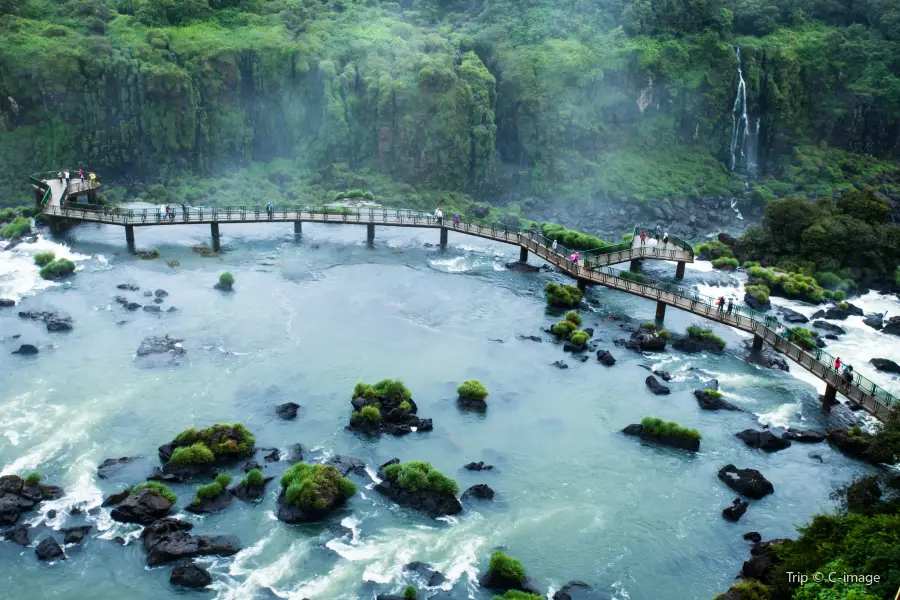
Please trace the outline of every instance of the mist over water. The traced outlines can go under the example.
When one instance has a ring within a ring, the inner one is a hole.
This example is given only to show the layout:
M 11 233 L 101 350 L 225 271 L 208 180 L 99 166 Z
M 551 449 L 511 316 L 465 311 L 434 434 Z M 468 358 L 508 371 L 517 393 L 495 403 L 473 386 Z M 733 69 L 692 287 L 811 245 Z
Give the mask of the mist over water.
M 688 355 L 673 351 L 645 357 L 613 346 L 613 339 L 628 336 L 606 315 L 626 315 L 642 322 L 653 317 L 654 303 L 602 288 L 590 288 L 584 322 L 619 361 L 613 368 L 577 360 L 546 338 L 542 344 L 517 339 L 517 334 L 534 335 L 558 318 L 546 311 L 542 288 L 557 274 L 521 274 L 504 268 L 519 257 L 517 248 L 450 233 L 450 248 L 440 253 L 436 232 L 377 228 L 375 249 L 365 248 L 365 228 L 304 224 L 304 236 L 296 241 L 286 225 L 223 225 L 223 254 L 202 259 L 190 247 L 207 242 L 207 226 L 137 229 L 137 249 L 159 248 L 161 259 L 143 262 L 126 252 L 122 228 L 88 225 L 72 229 L 62 244 L 44 239 L 4 254 L 0 296 L 21 298 L 20 306 L 0 312 L 0 457 L 3 473 L 41 471 L 46 481 L 64 486 L 67 496 L 25 516 L 29 523 L 69 526 L 86 521 L 99 529 L 82 547 L 69 547 L 69 561 L 49 566 L 39 563 L 31 550 L 0 541 L 0 577 L 26 597 L 127 597 L 148 600 L 175 596 L 167 567 L 146 569 L 136 527 L 111 521 L 105 508 L 86 516 L 68 516 L 69 507 L 97 508 L 105 495 L 137 482 L 158 462 L 155 449 L 186 427 L 240 421 L 255 433 L 258 447 L 278 447 L 284 456 L 299 442 L 314 463 L 334 454 L 358 455 L 370 466 L 370 477 L 354 477 L 358 492 L 345 509 L 319 525 L 288 526 L 274 519 L 277 479 L 259 506 L 235 501 L 222 513 L 200 517 L 179 512 L 200 533 L 236 534 L 245 548 L 236 557 L 199 559 L 212 572 L 217 599 L 306 598 L 367 598 L 415 583 L 402 565 L 413 560 L 430 562 L 446 576 L 456 597 L 491 598 L 474 584 L 494 547 L 505 546 L 546 591 L 578 578 L 620 598 L 707 599 L 726 589 L 749 553 L 741 535 L 754 529 L 767 538 L 792 536 L 794 525 L 831 506 L 830 491 L 868 469 L 823 445 L 799 445 L 769 455 L 746 448 L 733 434 L 760 424 L 822 429 L 816 390 L 794 364 L 789 375 L 744 363 L 740 332 L 707 324 L 730 345 L 724 356 Z M 432 520 L 386 501 L 371 489 L 375 467 L 393 457 L 426 460 L 458 481 L 461 489 L 486 482 L 498 493 L 493 503 L 470 504 L 458 517 Z M 434 418 L 434 432 L 369 440 L 345 431 L 354 383 L 399 377 L 411 388 L 421 416 Z M 755 503 L 737 525 L 719 515 L 735 495 L 715 478 L 717 470 L 728 463 L 760 469 L 774 484 L 775 494 Z M 696 456 L 643 445 L 618 431 L 648 415 L 699 429 L 705 438 Z M 27 256 L 45 248 L 74 257 L 80 271 L 64 284 L 49 285 L 35 277 Z M 148 366 L 133 355 L 144 336 L 166 334 L 183 339 L 187 353 L 180 364 Z M 461 411 L 455 401 L 455 385 L 466 378 L 480 378 L 491 390 L 485 415 Z M 716 378 L 727 397 L 752 413 L 701 412 L 691 392 Z M 76 328 L 67 334 L 49 334 L 41 323 L 16 317 L 17 310 L 55 308 L 72 315 Z M 145 304 L 144 290 L 168 291 L 162 315 L 125 311 L 112 300 L 118 294 Z M 144 456 L 133 471 L 111 480 L 98 480 L 95 467 L 106 457 Z M 656 398 L 645 387 L 648 366 L 672 372 L 672 395 Z M 872 344 L 854 324 L 839 349 L 851 357 Z M 292 400 L 303 407 L 296 421 L 278 421 L 273 406 Z M 236 275 L 235 293 L 222 294 L 211 287 L 225 269 Z M 679 332 L 698 319 L 670 309 L 666 326 Z M 480 459 L 496 466 L 493 471 L 472 474 L 461 466 Z M 182 508 L 193 496 L 196 484 L 173 486 Z M 40 347 L 37 358 L 9 355 L 22 342 Z M 703 280 L 706 264 L 689 267 L 688 282 Z M 263 473 L 278 476 L 288 464 L 267 462 Z M 854 302 L 866 307 L 897 301 L 868 297 Z M 896 342 L 880 337 L 885 356 L 898 352 Z M 138 283 L 139 293 L 116 290 L 119 283 Z M 550 366 L 556 359 L 569 363 L 567 371 Z

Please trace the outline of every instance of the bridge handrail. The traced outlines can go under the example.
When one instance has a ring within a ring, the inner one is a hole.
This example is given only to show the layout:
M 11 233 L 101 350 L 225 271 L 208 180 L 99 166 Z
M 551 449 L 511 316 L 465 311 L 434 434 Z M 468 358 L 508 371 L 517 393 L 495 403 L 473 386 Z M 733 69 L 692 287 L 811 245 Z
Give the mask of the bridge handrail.
M 626 271 L 618 271 L 586 261 L 586 268 L 614 277 L 627 280 L 660 292 L 668 293 L 695 302 L 702 302 L 717 311 L 724 312 L 725 306 L 720 309 L 715 305 L 716 300 L 684 287 L 657 280 L 647 276 Z M 785 332 L 782 336 L 786 341 L 794 343 L 800 351 L 809 356 L 829 370 L 837 372 L 833 367 L 835 358 L 817 346 L 816 341 L 799 333 L 793 328 L 785 327 Z M 895 397 L 872 381 L 855 370 L 851 381 L 888 407 L 894 406 Z M 746 316 L 754 323 L 758 323 L 767 331 L 777 336 L 778 320 L 774 317 L 757 311 L 743 305 L 733 304 L 732 313 Z M 814 349 L 814 354 L 809 350 Z
M 48 186 L 43 196 L 41 201 L 41 205 L 46 205 L 47 201 L 52 195 L 52 188 Z

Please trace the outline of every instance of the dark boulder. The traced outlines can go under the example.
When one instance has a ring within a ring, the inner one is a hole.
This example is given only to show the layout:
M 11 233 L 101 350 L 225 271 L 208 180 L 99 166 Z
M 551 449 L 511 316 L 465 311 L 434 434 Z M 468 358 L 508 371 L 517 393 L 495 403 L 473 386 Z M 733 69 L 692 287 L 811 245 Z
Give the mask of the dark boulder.
M 812 324 L 815 328 L 837 335 L 842 335 L 846 334 L 846 330 L 841 327 L 827 322 L 822 320 L 815 320 Z
M 126 284 L 118 284 L 116 287 L 121 290 L 132 291 L 137 291 L 140 289 L 139 286 L 132 284 L 124 283 Z
M 543 339 L 538 336 L 530 335 L 521 335 L 521 334 L 516 337 L 520 340 L 527 341 L 531 341 L 539 343 L 542 343 Z
M 441 585 L 448 580 L 438 571 L 434 570 L 431 564 L 415 561 L 409 563 L 404 566 L 404 571 L 415 573 L 424 581 L 426 586 L 431 587 L 436 587 Z
M 808 430 L 799 430 L 790 428 L 782 433 L 782 438 L 801 443 L 817 443 L 822 442 L 827 438 L 825 433 Z
M 126 489 L 121 492 L 112 494 L 106 497 L 101 505 L 104 507 L 111 506 L 119 504 L 127 498 L 131 494 L 130 489 Z
M 718 478 L 735 491 L 744 496 L 754 499 L 760 499 L 769 494 L 774 493 L 774 488 L 770 482 L 757 470 L 753 469 L 738 469 L 733 464 L 729 464 L 719 470 L 718 474 Z
M 172 507 L 172 503 L 151 490 L 145 488 L 125 498 L 116 508 L 111 511 L 111 517 L 117 521 L 147 525 L 166 516 Z
M 647 442 L 654 442 L 658 444 L 690 451 L 695 451 L 699 450 L 700 444 L 700 439 L 689 438 L 680 436 L 664 436 L 656 435 L 644 429 L 641 424 L 632 424 L 623 429 L 622 433 L 629 436 L 638 437 Z
M 105 479 L 113 475 L 118 471 L 126 464 L 134 460 L 136 457 L 121 457 L 116 459 L 105 459 L 98 467 L 98 477 L 101 479 Z
M 487 571 L 479 579 L 479 585 L 496 593 L 503 593 L 509 590 L 516 590 L 537 595 L 540 595 L 540 592 L 531 579 L 527 577 L 520 579 L 511 579 L 498 572 Z
M 22 512 L 30 511 L 44 500 L 54 500 L 62 497 L 63 491 L 60 487 L 38 484 L 28 485 L 22 478 L 16 475 L 8 475 L 0 477 L 0 526 L 17 524 Z
M 588 343 L 580 344 L 576 344 L 568 340 L 563 343 L 563 352 L 578 353 L 583 352 L 588 349 Z
M 403 488 L 396 482 L 387 477 L 384 470 L 387 466 L 399 463 L 399 459 L 394 458 L 379 467 L 378 476 L 381 481 L 373 488 L 378 492 L 400 505 L 419 510 L 435 518 L 446 515 L 455 515 L 462 511 L 462 507 L 458 499 L 450 492 L 439 492 L 427 489 L 420 489 L 414 492 Z
M 162 289 L 156 289 L 153 295 L 157 298 L 166 298 L 169 294 L 168 292 Z
M 188 505 L 183 508 L 187 511 L 196 514 L 206 514 L 218 512 L 230 506 L 232 499 L 232 492 L 225 490 L 212 498 L 197 498 Z
M 782 315 L 785 322 L 796 324 L 801 324 L 809 322 L 808 318 L 802 314 L 787 307 L 779 307 L 777 312 Z
M 735 434 L 740 439 L 748 446 L 770 452 L 775 452 L 790 447 L 791 441 L 787 438 L 777 436 L 768 430 L 758 431 L 752 429 L 748 429 Z
M 508 270 L 516 272 L 524 272 L 528 273 L 539 272 L 541 271 L 541 267 L 536 265 L 531 265 L 527 263 L 521 262 L 515 261 L 517 262 L 509 262 L 505 265 Z
M 187 479 L 212 472 L 213 464 L 195 464 L 179 465 L 168 461 L 162 468 L 162 477 L 157 478 L 158 481 L 181 482 Z M 167 475 L 173 477 L 170 479 L 165 479 Z M 152 474 L 157 474 L 155 468 Z
M 613 596 L 605 592 L 594 590 L 591 586 L 584 582 L 575 580 L 568 582 L 558 591 L 554 593 L 553 600 L 613 600 Z
M 671 390 L 666 386 L 661 383 L 652 375 L 650 375 L 644 380 L 647 386 L 653 394 L 658 395 L 666 395 L 670 394 Z
M 839 402 L 834 404 L 823 404 L 824 408 L 830 428 L 845 429 L 850 429 L 861 422 L 860 417 L 856 414 L 851 406 Z
M 714 390 L 694 390 L 694 394 L 701 409 L 706 410 L 717 410 L 742 411 L 743 409 L 725 400 L 714 392 Z
M 300 405 L 292 402 L 288 402 L 277 406 L 275 410 L 278 417 L 284 420 L 291 420 L 296 418 Z
M 495 494 L 494 490 L 485 484 L 477 484 L 472 486 L 462 493 L 461 499 L 466 499 L 473 498 L 483 500 L 492 500 Z
M 883 313 L 871 313 L 865 315 L 863 321 L 866 325 L 874 329 L 878 330 L 882 330 L 884 326 Z
M 263 457 L 265 462 L 278 462 L 280 459 L 280 451 L 276 448 L 272 448 L 269 454 L 267 454 Z M 264 448 L 260 450 L 265 450 Z
M 42 561 L 53 561 L 61 559 L 67 559 L 62 549 L 53 537 L 47 535 L 35 549 L 35 553 L 38 559 Z
M 900 365 L 890 359 L 878 358 L 873 358 L 869 361 L 877 370 L 900 375 Z
M 246 473 L 254 469 L 262 469 L 263 467 L 255 460 L 250 460 L 243 465 L 242 470 Z
M 715 354 L 722 354 L 724 349 L 712 340 L 687 336 L 677 338 L 673 344 L 673 348 L 680 351 L 690 353 L 709 352 Z
M 748 509 L 749 503 L 736 498 L 733 502 L 733 504 L 722 511 L 723 517 L 727 520 L 734 522 L 738 521 Z
M 27 525 L 21 524 L 10 529 L 3 533 L 3 537 L 4 539 L 20 545 L 27 548 L 31 541 L 31 528 Z
M 130 311 L 135 311 L 142 308 L 142 307 L 139 303 L 130 301 L 123 304 L 124 308 Z
M 606 350 L 598 350 L 596 355 L 599 362 L 607 366 L 613 366 L 616 362 L 616 360 L 610 352 Z
M 151 336 L 144 339 L 137 350 L 137 356 L 140 357 L 156 354 L 161 354 L 170 353 L 174 355 L 180 355 L 186 353 L 182 345 L 183 339 L 178 339 L 166 336 Z
M 832 306 L 827 309 L 822 316 L 826 319 L 837 320 L 843 320 L 852 315 L 864 316 L 864 311 L 860 308 L 850 303 L 846 303 L 846 307 L 842 308 L 838 305 Z M 818 318 L 820 311 L 813 315 L 813 318 Z
M 476 462 L 470 462 L 463 467 L 467 470 L 475 471 L 492 470 L 494 465 L 485 464 L 483 461 Z
M 666 339 L 653 332 L 648 332 L 640 329 L 638 332 L 633 333 L 630 339 L 625 346 L 636 351 L 659 352 L 664 351 L 667 343 Z
M 755 543 L 751 549 L 751 558 L 742 565 L 741 576 L 747 579 L 755 579 L 765 584 L 769 584 L 773 583 L 773 577 L 775 569 L 781 562 L 777 555 L 776 548 L 787 540 L 779 539 Z
M 358 458 L 344 455 L 335 455 L 328 460 L 326 464 L 333 466 L 340 472 L 342 476 L 346 476 L 352 473 L 361 476 L 365 476 L 366 474 L 364 461 Z
M 143 311 L 153 313 L 161 313 L 161 308 L 157 305 L 153 304 L 155 305 L 146 305 L 142 307 Z
M 73 329 L 73 322 L 71 317 L 65 316 L 55 311 L 21 311 L 17 314 L 22 318 L 29 318 L 35 320 L 40 320 L 44 322 L 48 331 L 54 332 L 63 331 L 69 331 Z
M 33 345 L 29 344 L 22 344 L 19 348 L 10 354 L 27 355 L 36 355 L 39 351 L 37 347 Z
M 194 528 L 191 524 L 172 518 L 163 518 L 145 527 L 141 535 L 144 550 L 147 554 L 147 565 L 152 566 L 168 563 L 200 555 L 209 555 L 230 556 L 236 554 L 241 549 L 239 541 L 233 536 L 193 536 L 187 532 Z
M 761 535 L 757 532 L 752 531 L 743 534 L 743 539 L 755 543 L 759 543 L 762 539 Z
M 900 336 L 900 316 L 891 317 L 884 322 L 884 326 L 882 330 L 882 333 Z
M 563 361 L 559 360 L 556 361 L 552 363 L 552 365 L 560 369 L 567 369 L 569 368 L 568 364 Z
M 833 429 L 828 432 L 828 440 L 843 453 L 854 458 L 868 462 L 877 465 L 881 462 L 877 457 L 873 456 L 871 451 L 872 445 L 872 436 L 865 434 L 857 433 L 851 428 L 850 430 L 840 429 Z
M 763 300 L 755 294 L 750 292 L 745 292 L 743 300 L 744 304 L 756 311 L 766 311 L 772 308 L 771 302 L 767 297 Z
M 669 372 L 660 370 L 653 370 L 652 373 L 657 376 L 664 381 L 668 382 L 672 380 L 672 376 Z
M 153 467 L 153 468 L 146 478 L 147 480 L 164 482 L 165 483 L 185 483 L 185 477 L 191 475 L 184 475 L 180 472 L 178 473 L 167 473 L 158 467 Z M 191 470 L 196 471 L 195 475 L 205 471 L 207 469 L 204 467 L 192 467 Z M 170 469 L 177 469 L 178 467 L 173 465 Z
M 12 307 L 16 305 L 15 301 L 11 299 L 0 298 L 0 307 Z
M 262 485 L 257 486 L 246 483 L 243 481 L 229 490 L 230 493 L 235 497 L 246 502 L 250 502 L 258 500 L 264 497 L 265 493 L 265 488 L 268 483 L 274 479 L 274 477 L 265 477 Z
M 27 510 L 34 507 L 34 502 L 26 499 L 22 499 L 14 494 L 7 493 L 0 495 L 0 526 L 7 525 L 13 525 L 18 522 L 22 510 Z M 23 500 L 31 505 L 22 506 Z
M 173 568 L 170 577 L 170 583 L 174 585 L 178 585 L 191 588 L 204 588 L 212 583 L 212 577 L 208 571 L 196 565 L 190 560 L 180 560 Z
M 92 529 L 92 525 L 85 525 L 81 526 L 76 526 L 60 530 L 64 535 L 64 544 L 80 544 L 87 535 Z
M 744 358 L 748 363 L 758 364 L 767 368 L 772 368 L 784 371 L 789 371 L 789 366 L 787 360 L 768 345 L 764 345 L 762 350 L 756 354 L 752 350 L 753 339 L 746 339 L 743 343 L 748 351 Z

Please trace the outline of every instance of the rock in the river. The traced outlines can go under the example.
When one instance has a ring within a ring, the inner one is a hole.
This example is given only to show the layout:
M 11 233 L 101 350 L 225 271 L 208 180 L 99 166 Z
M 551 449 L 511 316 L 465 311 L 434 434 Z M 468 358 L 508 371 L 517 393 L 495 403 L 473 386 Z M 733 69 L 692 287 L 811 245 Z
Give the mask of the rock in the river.
M 885 314 L 881 313 L 871 313 L 865 315 L 863 320 L 864 324 L 877 330 L 882 330 L 884 326 L 883 318 Z
M 174 566 L 170 576 L 170 583 L 174 585 L 178 585 L 191 588 L 204 588 L 212 583 L 212 577 L 208 571 L 194 564 L 192 560 L 185 559 L 180 561 Z
M 300 405 L 293 402 L 289 402 L 276 406 L 275 410 L 278 417 L 284 420 L 291 420 L 296 418 Z
M 278 462 L 280 459 L 280 451 L 276 448 L 272 448 L 268 454 L 263 457 L 265 462 Z M 259 449 L 264 451 L 270 449 L 263 448 Z
M 479 579 L 479 584 L 483 587 L 497 593 L 502 593 L 511 590 L 516 590 L 537 595 L 540 595 L 540 592 L 529 577 L 526 576 L 520 579 L 499 571 L 494 571 L 488 570 Z
M 676 339 L 672 345 L 673 348 L 680 351 L 690 353 L 709 352 L 715 354 L 723 354 L 723 348 L 718 344 L 712 340 L 703 338 L 693 337 L 685 335 Z
M 140 289 L 139 286 L 132 284 L 124 283 L 126 284 L 118 284 L 116 287 L 121 290 L 132 291 L 137 291 Z
M 435 518 L 445 515 L 455 515 L 462 511 L 462 507 L 458 499 L 451 493 L 446 491 L 442 492 L 426 489 L 419 489 L 414 492 L 405 489 L 387 476 L 384 470 L 388 465 L 400 463 L 398 459 L 392 459 L 379 468 L 378 475 L 381 482 L 377 484 L 374 489 L 380 493 L 398 504 L 419 510 Z
M 744 496 L 754 499 L 761 499 L 766 495 L 774 492 L 774 488 L 770 482 L 757 470 L 753 469 L 739 469 L 732 464 L 729 464 L 720 469 L 718 473 L 718 478 L 735 491 Z
M 527 341 L 533 341 L 538 343 L 542 343 L 543 339 L 538 336 L 532 335 L 521 335 L 521 334 L 516 337 L 520 340 Z
M 123 307 L 130 311 L 135 311 L 141 308 L 141 305 L 138 303 L 129 301 L 124 304 L 123 303 Z
M 723 509 L 722 514 L 727 520 L 735 522 L 739 520 L 747 510 L 749 506 L 748 502 L 740 500 L 740 498 L 736 498 L 731 506 Z
M 613 597 L 607 593 L 595 590 L 585 582 L 575 580 L 567 583 L 558 591 L 553 595 L 553 600 L 613 600 Z
M 417 416 L 418 407 L 406 388 L 387 389 L 383 394 L 373 393 L 365 397 L 356 397 L 351 399 L 351 404 L 354 410 L 346 429 L 374 436 L 385 433 L 397 436 L 407 435 L 413 432 L 424 432 L 433 430 L 433 423 L 431 419 L 422 419 Z M 371 419 L 363 415 L 363 409 L 371 406 L 376 408 L 380 418 Z
M 671 390 L 666 386 L 661 383 L 652 375 L 650 375 L 644 380 L 647 386 L 653 394 L 658 395 L 666 395 L 670 394 Z
M 44 561 L 53 561 L 61 559 L 67 559 L 62 549 L 52 536 L 46 536 L 35 549 L 35 553 L 38 559 Z
M 779 307 L 777 312 L 783 316 L 785 321 L 789 323 L 798 324 L 806 323 L 810 320 L 802 314 L 787 307 Z
M 73 322 L 71 318 L 63 315 L 55 311 L 21 311 L 18 313 L 20 318 L 29 318 L 35 320 L 40 320 L 44 322 L 48 331 L 54 332 L 63 331 L 69 331 L 73 329 Z
M 769 298 L 760 294 L 746 291 L 743 300 L 744 304 L 754 310 L 761 311 L 766 311 L 771 309 L 771 303 Z
M 660 370 L 653 370 L 652 373 L 657 376 L 664 381 L 668 382 L 672 380 L 672 376 L 669 372 Z
M 828 433 L 828 440 L 842 452 L 847 455 L 877 465 L 883 462 L 888 462 L 890 458 L 879 456 L 873 454 L 873 436 L 859 431 L 857 427 L 849 430 L 841 429 L 831 429 Z
M 28 484 L 20 477 L 16 475 L 8 475 L 0 477 L 0 526 L 17 524 L 21 513 L 29 511 L 43 501 L 57 499 L 63 496 L 62 489 L 56 486 L 37 484 Z
M 105 459 L 98 467 L 98 478 L 103 479 L 108 478 L 122 468 L 126 464 L 134 460 L 136 457 L 121 457 L 117 459 Z
M 493 465 L 486 464 L 482 461 L 476 462 L 470 462 L 463 467 L 467 470 L 476 471 L 491 470 L 493 469 Z
M 765 584 L 771 584 L 775 568 L 781 561 L 778 557 L 776 552 L 776 548 L 787 540 L 782 539 L 778 539 L 765 542 L 755 543 L 751 549 L 751 558 L 743 564 L 741 576 L 748 579 L 756 579 Z M 751 600 L 747 598 L 742 600 Z
M 245 480 L 233 487 L 229 490 L 231 494 L 241 500 L 251 502 L 263 498 L 265 494 L 265 486 L 275 478 L 273 477 L 265 477 L 263 481 L 262 485 L 253 485 Z
M 152 566 L 173 562 L 201 555 L 209 555 L 230 556 L 236 554 L 241 548 L 239 540 L 233 536 L 193 536 L 187 532 L 193 528 L 192 524 L 169 517 L 160 519 L 145 527 L 141 535 L 143 542 L 143 548 L 147 555 L 147 565 Z
M 884 326 L 882 330 L 882 333 L 900 336 L 900 316 L 893 316 L 888 319 L 884 322 Z
M 254 460 L 250 460 L 245 463 L 242 468 L 245 473 L 246 473 L 253 469 L 262 469 L 262 466 L 258 462 Z
M 610 352 L 606 350 L 597 350 L 597 358 L 600 363 L 607 366 L 611 366 L 615 364 L 616 360 Z
M 536 265 L 531 265 L 527 263 L 521 262 L 515 261 L 517 262 L 509 262 L 505 265 L 508 270 L 516 272 L 526 272 L 528 273 L 541 271 L 541 267 Z
M 713 390 L 703 389 L 705 390 L 694 390 L 694 394 L 701 409 L 706 410 L 717 410 L 742 411 L 743 409 L 723 399 L 720 393 Z
M 782 433 L 782 438 L 800 443 L 817 443 L 822 442 L 827 438 L 825 433 L 808 430 L 799 430 L 790 428 Z
M 137 351 L 137 356 L 141 357 L 154 354 L 159 354 L 170 353 L 177 356 L 186 353 L 182 344 L 184 340 L 165 336 L 151 336 L 144 339 Z
M 816 328 L 837 335 L 842 335 L 846 334 L 846 330 L 841 327 L 827 322 L 822 320 L 816 320 L 811 324 Z
M 667 343 L 666 338 L 660 336 L 654 327 L 652 328 L 646 325 L 641 325 L 638 330 L 631 334 L 630 339 L 624 344 L 628 348 L 637 351 L 659 352 L 664 351 Z
M 222 492 L 213 497 L 196 498 L 191 503 L 183 508 L 187 511 L 196 514 L 206 514 L 218 512 L 230 506 L 232 499 L 232 493 L 227 490 L 223 490 Z
M 403 570 L 418 574 L 428 587 L 436 587 L 441 585 L 448 580 L 440 572 L 433 569 L 431 564 L 415 561 L 406 564 Z
M 147 525 L 166 516 L 172 507 L 172 503 L 150 489 L 146 488 L 126 497 L 116 508 L 111 511 L 111 517 L 117 521 Z
M 790 439 L 776 436 L 769 430 L 758 431 L 751 429 L 747 429 L 736 434 L 736 436 L 743 441 L 748 446 L 770 452 L 775 452 L 790 447 L 791 443 Z
M 19 349 L 12 352 L 11 354 L 26 355 L 36 355 L 39 351 L 37 347 L 33 345 L 29 344 L 21 344 Z
M 485 484 L 476 484 L 467 489 L 461 496 L 462 499 L 473 498 L 485 500 L 492 500 L 495 494 L 494 490 Z
M 354 457 L 342 455 L 335 455 L 328 460 L 326 464 L 333 466 L 340 472 L 342 476 L 346 476 L 352 473 L 361 476 L 366 476 L 365 466 L 365 462 L 361 459 Z
M 748 352 L 744 358 L 747 362 L 760 365 L 769 368 L 773 368 L 787 372 L 789 368 L 787 360 L 768 345 L 764 345 L 762 350 L 758 353 L 752 352 L 752 347 L 753 339 L 744 340 L 744 344 Z
M 759 543 L 762 539 L 761 534 L 755 531 L 751 531 L 743 534 L 743 539 L 755 543 Z
M 877 370 L 891 373 L 900 374 L 900 365 L 891 360 L 882 358 L 873 358 L 869 361 Z
M 80 544 L 87 535 L 92 529 L 92 525 L 81 525 L 60 530 L 64 535 L 64 544 Z
M 30 543 L 31 531 L 31 527 L 25 524 L 20 524 L 3 533 L 3 538 L 7 540 L 20 545 L 26 548 Z
M 143 311 L 147 312 L 156 313 L 160 313 L 161 311 L 161 307 L 155 304 L 151 305 L 147 305 L 143 306 Z
M 700 444 L 700 439 L 691 438 L 679 436 L 660 436 L 644 429 L 641 424 L 631 424 L 621 431 L 626 435 L 638 437 L 645 441 L 654 442 L 658 444 L 690 451 L 695 451 L 699 450 Z
M 558 360 L 551 364 L 560 369 L 569 369 L 568 364 L 563 361 L 559 360 Z
M 127 498 L 131 493 L 130 489 L 126 489 L 121 492 L 112 494 L 106 497 L 101 505 L 103 507 L 111 506 L 119 504 Z
M 11 307 L 15 306 L 16 302 L 14 300 L 10 299 L 0 298 L 0 307 Z
M 824 405 L 825 410 L 829 426 L 833 428 L 844 429 L 849 429 L 859 424 L 861 420 L 859 416 L 855 414 L 852 408 L 846 404 L 838 402 L 832 405 Z
M 156 289 L 154 293 L 155 297 L 158 298 L 166 298 L 169 294 L 168 292 L 162 289 Z

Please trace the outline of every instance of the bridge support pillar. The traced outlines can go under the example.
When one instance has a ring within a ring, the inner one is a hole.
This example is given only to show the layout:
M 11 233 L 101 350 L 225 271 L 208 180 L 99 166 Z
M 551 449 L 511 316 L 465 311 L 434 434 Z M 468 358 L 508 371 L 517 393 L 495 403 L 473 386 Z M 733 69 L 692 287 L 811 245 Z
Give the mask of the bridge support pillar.
M 126 242 L 130 251 L 134 251 L 135 244 L 134 229 L 134 225 L 125 225 Z
M 447 245 L 448 241 L 448 229 L 441 226 L 440 233 L 440 248 L 445 249 Z
M 524 263 L 526 263 L 528 258 L 528 250 L 526 247 L 522 246 L 521 248 L 520 246 L 520 253 L 519 262 Z
M 586 292 L 587 286 L 587 282 L 583 280 L 578 280 L 577 282 L 577 286 L 579 290 L 583 293 Z
M 822 397 L 822 402 L 824 406 L 830 406 L 836 404 L 836 395 L 837 389 L 830 384 L 826 384 L 825 394 Z
M 302 221 L 293 221 L 294 233 L 297 234 L 301 234 L 302 232 Z
M 375 223 L 367 224 L 367 245 L 371 247 L 374 245 L 375 233 Z
M 658 301 L 656 307 L 655 319 L 657 323 L 661 323 L 664 321 L 666 309 L 666 305 L 663 301 Z
M 216 221 L 210 224 L 211 228 L 211 233 L 213 249 L 216 253 L 220 251 L 220 238 L 219 225 Z
M 756 356 L 760 354 L 763 348 L 764 339 L 758 335 L 754 335 L 751 353 L 752 355 Z
M 679 280 L 683 278 L 685 273 L 686 267 L 686 262 L 678 262 L 677 265 L 675 278 Z
M 630 263 L 629 270 L 632 272 L 636 272 L 641 270 L 642 260 L 643 259 L 633 259 Z

